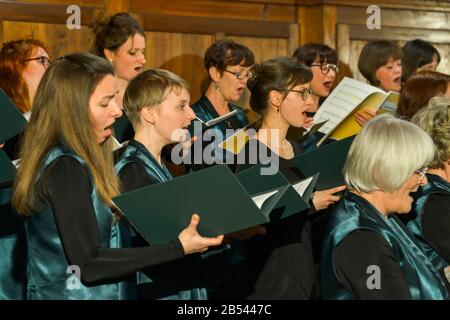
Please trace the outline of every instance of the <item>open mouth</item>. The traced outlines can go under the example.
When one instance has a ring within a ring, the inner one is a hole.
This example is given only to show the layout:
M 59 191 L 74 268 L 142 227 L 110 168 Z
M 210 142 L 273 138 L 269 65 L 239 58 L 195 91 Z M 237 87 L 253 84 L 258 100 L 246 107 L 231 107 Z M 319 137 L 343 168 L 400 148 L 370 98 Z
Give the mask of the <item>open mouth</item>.
M 330 90 L 333 84 L 333 81 L 327 81 L 323 83 L 324 88 L 325 87 L 329 90 Z
M 401 77 L 396 77 L 393 81 L 396 85 L 400 85 L 401 83 Z
M 142 73 L 143 71 L 143 67 L 136 67 L 134 68 L 137 73 Z

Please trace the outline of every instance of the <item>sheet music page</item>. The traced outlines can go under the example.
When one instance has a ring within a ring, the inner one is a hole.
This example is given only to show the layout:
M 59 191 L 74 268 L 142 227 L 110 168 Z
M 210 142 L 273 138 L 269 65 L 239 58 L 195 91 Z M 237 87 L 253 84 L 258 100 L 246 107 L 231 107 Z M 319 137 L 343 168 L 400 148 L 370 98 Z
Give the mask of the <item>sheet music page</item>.
M 323 121 L 328 120 L 318 131 L 327 135 L 330 132 L 344 119 L 369 95 L 374 92 L 384 92 L 380 89 L 356 80 L 346 77 L 345 77 L 332 92 L 320 107 L 314 117 L 314 122 L 319 123 Z
M 261 209 L 265 201 L 269 199 L 272 196 L 278 192 L 278 190 L 274 190 L 276 191 L 273 191 L 266 193 L 253 197 L 252 198 L 252 199 L 259 209 Z
M 220 122 L 236 114 L 239 111 L 236 109 L 226 114 L 216 118 L 210 120 L 205 123 L 206 126 L 211 126 Z
M 297 192 L 300 196 L 304 196 L 303 195 L 309 185 L 313 179 L 313 177 L 311 177 L 302 181 L 292 185 L 292 186 Z

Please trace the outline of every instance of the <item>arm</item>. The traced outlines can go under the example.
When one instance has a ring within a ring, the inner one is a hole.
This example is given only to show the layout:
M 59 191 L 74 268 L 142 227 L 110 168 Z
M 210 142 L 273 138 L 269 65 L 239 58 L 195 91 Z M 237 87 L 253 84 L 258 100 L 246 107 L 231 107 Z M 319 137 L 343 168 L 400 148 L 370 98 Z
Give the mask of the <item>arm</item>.
M 63 157 L 55 162 L 48 170 L 48 200 L 53 207 L 56 223 L 69 264 L 80 266 L 82 281 L 88 283 L 122 277 L 130 274 L 140 269 L 170 261 L 184 256 L 182 245 L 178 239 L 164 245 L 135 248 L 101 248 L 97 222 L 90 195 L 92 190 L 87 171 L 78 161 L 69 157 Z
M 448 262 L 450 263 L 450 195 L 446 194 L 435 194 L 430 196 L 424 206 L 422 220 L 422 227 L 424 239 Z
M 121 182 L 121 189 L 123 192 L 127 192 L 153 184 L 153 182 L 147 173 L 144 167 L 138 163 L 133 162 L 124 166 L 118 175 Z
M 337 247 L 333 255 L 333 262 L 339 279 L 343 286 L 352 294 L 355 299 L 411 299 L 408 285 L 399 264 L 390 247 L 382 236 L 372 231 L 366 230 L 357 230 L 346 237 Z M 373 278 L 375 277 L 374 271 L 368 271 L 368 267 L 373 265 L 378 266 L 380 271 L 380 288 L 369 289 L 368 284 L 374 284 Z

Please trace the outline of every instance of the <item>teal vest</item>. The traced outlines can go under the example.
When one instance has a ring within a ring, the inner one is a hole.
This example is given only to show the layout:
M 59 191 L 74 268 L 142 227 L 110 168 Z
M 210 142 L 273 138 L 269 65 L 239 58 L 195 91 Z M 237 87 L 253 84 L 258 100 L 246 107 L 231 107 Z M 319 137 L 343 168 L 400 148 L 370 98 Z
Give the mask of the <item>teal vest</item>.
M 440 193 L 446 194 L 450 197 L 450 183 L 438 176 L 431 174 L 427 174 L 428 183 L 420 188 L 414 196 L 416 199 L 414 203 L 412 213 L 415 218 L 412 220 L 408 221 L 407 226 L 422 245 L 424 249 L 437 269 L 441 270 L 449 266 L 450 262 L 444 260 L 435 249 L 432 248 L 423 237 L 422 222 L 423 209 L 430 195 Z
M 0 276 L 0 300 L 24 300 L 26 292 L 26 241 L 25 236 L 24 221 L 11 207 L 11 187 L 1 187 L 0 190 Z
M 347 235 L 356 230 L 371 230 L 382 236 L 390 246 L 398 261 L 408 283 L 412 300 L 433 300 L 448 299 L 448 293 L 443 279 L 426 255 L 421 246 L 414 237 L 398 218 L 394 216 L 387 218 L 383 217 L 368 201 L 348 191 L 343 200 L 339 203 L 331 217 L 324 239 L 324 243 L 321 268 L 321 284 L 324 299 L 353 299 L 351 295 L 340 282 L 335 271 L 332 259 L 334 250 Z
M 25 226 L 28 251 L 27 282 L 27 298 L 32 300 L 51 299 L 63 300 L 70 299 L 97 299 L 106 300 L 129 299 L 135 298 L 135 287 L 133 283 L 125 281 L 91 286 L 85 286 L 67 273 L 69 264 L 66 258 L 57 227 L 52 207 L 46 200 L 42 199 L 42 206 L 43 210 L 26 219 Z M 91 196 L 99 231 L 100 245 L 105 248 L 120 248 L 126 246 L 130 240 L 127 230 L 123 230 L 120 223 L 115 223 L 112 211 L 100 200 L 94 185 Z M 45 158 L 38 178 L 51 163 L 63 156 L 70 156 L 86 166 L 85 161 L 71 151 L 57 147 L 51 150 Z
M 198 261 L 197 257 L 186 257 L 181 260 L 172 262 L 167 265 L 151 267 L 144 272 L 138 272 L 137 278 L 137 282 L 139 286 L 139 296 L 144 299 L 150 297 L 161 297 L 160 292 L 175 292 L 177 293 L 167 295 L 159 299 L 168 300 L 203 300 L 207 299 L 206 289 L 202 288 L 197 288 L 193 283 L 192 288 L 175 289 L 185 280 L 177 278 L 177 270 L 181 272 L 180 268 L 184 268 L 187 261 L 195 265 Z M 143 145 L 136 141 L 132 140 L 125 149 L 115 167 L 118 174 L 128 163 L 138 163 L 143 166 L 149 176 L 154 184 L 168 181 L 172 179 L 172 176 L 164 164 L 159 164 Z M 187 274 L 195 281 L 197 271 L 193 270 Z

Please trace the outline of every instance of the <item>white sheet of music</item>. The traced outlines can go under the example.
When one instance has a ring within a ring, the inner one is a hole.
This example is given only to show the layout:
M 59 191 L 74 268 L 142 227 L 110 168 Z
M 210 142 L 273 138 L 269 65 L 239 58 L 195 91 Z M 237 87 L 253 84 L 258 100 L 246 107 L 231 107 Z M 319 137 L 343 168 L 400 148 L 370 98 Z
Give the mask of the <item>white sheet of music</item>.
M 318 131 L 327 134 L 339 124 L 344 119 L 369 95 L 374 92 L 384 92 L 380 89 L 356 80 L 346 77 L 345 77 L 332 92 L 320 107 L 314 117 L 314 124 L 328 120 Z

